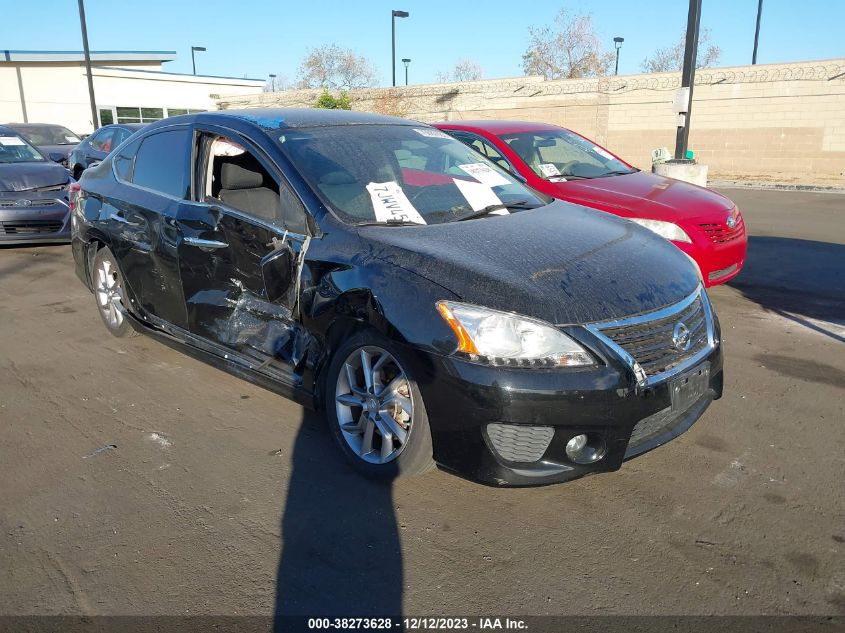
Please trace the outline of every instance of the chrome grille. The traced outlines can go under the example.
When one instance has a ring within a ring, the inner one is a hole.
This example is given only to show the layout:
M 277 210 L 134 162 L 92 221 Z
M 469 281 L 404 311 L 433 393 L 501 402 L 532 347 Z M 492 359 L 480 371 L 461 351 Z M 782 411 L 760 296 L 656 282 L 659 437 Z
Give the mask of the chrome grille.
M 702 230 L 713 243 L 724 243 L 732 241 L 741 237 L 744 233 L 744 223 L 741 216 L 733 229 L 729 228 L 726 224 L 720 223 L 703 223 L 699 225 Z
M 0 222 L 0 235 L 26 235 L 52 233 L 59 232 L 64 224 L 60 221 L 12 221 L 8 222 Z
M 590 325 L 589 329 L 616 350 L 634 369 L 639 381 L 651 384 L 658 382 L 692 365 L 702 358 L 714 347 L 712 314 L 705 291 L 701 287 L 681 302 L 667 308 L 626 319 Z M 690 341 L 687 346 L 682 344 L 685 329 Z
M 54 205 L 58 203 L 58 201 L 54 199 L 36 199 L 34 200 L 30 200 L 30 204 L 25 206 L 19 205 L 16 204 L 15 200 L 4 200 L 0 201 L 0 208 L 16 208 L 24 211 L 29 208 L 46 207 Z

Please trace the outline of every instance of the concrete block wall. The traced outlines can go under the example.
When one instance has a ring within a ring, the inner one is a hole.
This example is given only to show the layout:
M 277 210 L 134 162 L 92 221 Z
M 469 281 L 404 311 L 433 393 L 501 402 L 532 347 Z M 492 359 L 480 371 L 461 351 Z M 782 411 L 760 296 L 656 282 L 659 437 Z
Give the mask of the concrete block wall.
M 787 182 L 822 182 L 845 185 L 845 59 L 698 70 L 694 92 L 690 146 L 699 161 L 709 165 L 712 178 L 747 178 Z M 509 119 L 543 121 L 567 127 L 597 141 L 639 168 L 649 169 L 651 150 L 660 147 L 674 148 L 676 116 L 671 107 L 675 90 L 680 86 L 680 72 L 612 77 L 546 81 L 541 77 L 523 77 L 452 84 L 436 84 L 352 91 L 353 108 L 407 117 L 425 122 L 468 119 Z M 218 107 L 311 107 L 321 93 L 316 90 L 296 90 L 218 99 Z

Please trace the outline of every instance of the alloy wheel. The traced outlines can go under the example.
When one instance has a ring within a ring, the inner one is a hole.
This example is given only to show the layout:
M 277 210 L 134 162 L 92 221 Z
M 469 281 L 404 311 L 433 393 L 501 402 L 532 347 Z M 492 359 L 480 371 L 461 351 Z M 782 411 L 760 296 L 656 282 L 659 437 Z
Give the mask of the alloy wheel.
M 366 346 L 357 349 L 347 357 L 340 369 L 335 392 L 337 418 L 343 437 L 353 452 L 366 462 L 374 464 L 385 464 L 397 458 L 409 441 L 414 411 L 413 397 L 407 375 L 395 357 L 382 348 L 374 346 Z
M 123 306 L 123 293 L 116 267 L 107 259 L 103 259 L 96 271 L 96 286 L 95 290 L 99 307 L 105 320 L 111 329 L 118 329 L 124 321 Z

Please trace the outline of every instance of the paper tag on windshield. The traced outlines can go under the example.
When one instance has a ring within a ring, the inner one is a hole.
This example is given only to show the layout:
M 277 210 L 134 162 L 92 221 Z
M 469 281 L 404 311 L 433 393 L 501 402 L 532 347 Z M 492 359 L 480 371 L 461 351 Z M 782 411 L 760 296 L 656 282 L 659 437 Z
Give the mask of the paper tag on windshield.
M 550 177 L 549 180 L 551 182 L 566 182 L 567 180 L 568 179 L 563 176 L 557 176 L 553 177 Z
M 598 154 L 604 158 L 610 160 L 615 158 L 608 152 L 602 148 L 597 146 L 593 146 L 592 149 Z
M 397 221 L 421 224 L 426 224 L 425 219 L 421 216 L 408 199 L 400 186 L 394 181 L 382 183 L 369 183 L 366 187 L 370 195 L 377 222 Z
M 501 186 L 511 184 L 509 180 L 485 163 L 461 164 L 458 167 L 479 182 L 489 187 Z
M 4 136 L 0 136 L 0 145 L 9 146 L 19 146 L 26 145 L 24 141 L 18 137 Z
M 489 206 L 501 204 L 501 201 L 489 186 L 483 184 L 455 178 L 453 181 L 469 204 L 474 211 L 479 211 Z M 501 209 L 502 214 L 508 214 L 507 209 Z M 493 214 L 499 213 L 499 210 L 491 212 Z
M 560 175 L 560 171 L 554 164 L 550 163 L 543 164 L 539 164 L 539 168 L 543 175 L 547 177 L 558 176 Z
M 76 143 L 80 142 L 78 138 L 74 136 L 65 136 L 66 141 L 69 143 Z
M 438 129 L 434 128 L 414 128 L 415 131 L 422 136 L 430 138 L 442 138 L 451 139 L 452 137 Z

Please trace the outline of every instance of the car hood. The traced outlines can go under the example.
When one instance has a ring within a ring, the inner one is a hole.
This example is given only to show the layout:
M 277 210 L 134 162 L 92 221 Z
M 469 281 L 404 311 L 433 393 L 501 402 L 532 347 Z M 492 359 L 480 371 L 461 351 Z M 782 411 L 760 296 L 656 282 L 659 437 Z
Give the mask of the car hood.
M 67 183 L 70 175 L 62 165 L 49 161 L 44 162 L 35 162 L 0 164 L 0 191 L 23 191 L 59 185 Z
M 676 302 L 690 294 L 700 283 L 696 271 L 685 255 L 671 243 L 632 223 L 616 217 L 560 201 L 544 207 L 503 216 L 491 216 L 462 222 L 413 227 L 361 227 L 358 232 L 369 246 L 369 254 L 423 276 L 451 291 L 467 302 L 536 317 L 555 324 L 585 323 L 618 318 L 661 308 Z
M 714 217 L 721 223 L 725 220 L 726 214 L 735 206 L 729 199 L 714 191 L 684 182 L 646 172 L 641 171 L 630 174 L 583 180 L 573 180 L 562 183 L 549 183 L 554 190 L 553 194 L 569 201 L 625 216 L 676 222 L 681 222 L 686 219 L 699 219 Z

